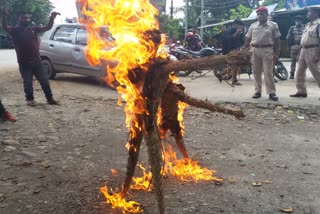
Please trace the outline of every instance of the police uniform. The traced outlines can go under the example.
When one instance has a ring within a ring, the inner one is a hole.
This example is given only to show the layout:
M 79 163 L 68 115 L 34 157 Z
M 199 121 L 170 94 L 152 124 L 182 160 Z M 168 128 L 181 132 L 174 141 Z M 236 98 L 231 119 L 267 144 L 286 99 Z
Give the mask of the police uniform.
M 266 90 L 267 94 L 271 95 L 276 93 L 276 90 L 273 75 L 273 61 L 274 51 L 273 47 L 275 40 L 281 36 L 278 26 L 275 22 L 269 21 L 261 25 L 259 22 L 252 23 L 246 35 L 247 38 L 251 39 L 250 46 L 251 44 L 252 57 L 251 61 L 252 61 L 253 72 L 255 80 L 255 93 L 261 93 L 262 89 L 262 71 L 264 74 L 264 78 L 266 86 Z
M 300 49 L 301 46 L 300 43 L 302 35 L 305 25 L 299 25 L 301 26 L 293 25 L 295 26 L 291 26 L 289 30 L 286 38 L 288 42 L 288 44 L 290 48 L 291 66 L 291 72 L 290 78 L 293 79 L 296 68 L 297 59 Z M 302 20 L 302 17 L 298 16 L 300 17 L 296 17 L 296 20 Z
M 301 49 L 299 58 L 298 62 L 297 77 L 296 88 L 297 86 L 297 93 L 289 96 L 294 97 L 307 97 L 307 92 L 305 83 L 306 73 L 308 67 L 313 76 L 319 87 L 320 87 L 320 63 L 314 61 L 320 54 L 320 21 L 319 16 L 317 19 L 306 24 L 305 28 L 302 35 L 301 42 Z M 318 9 L 320 10 L 320 6 Z

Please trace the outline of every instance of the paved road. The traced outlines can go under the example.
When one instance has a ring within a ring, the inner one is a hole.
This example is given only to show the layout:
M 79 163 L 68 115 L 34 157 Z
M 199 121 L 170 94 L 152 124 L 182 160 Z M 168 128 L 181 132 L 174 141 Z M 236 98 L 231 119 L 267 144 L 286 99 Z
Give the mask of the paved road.
M 254 81 L 245 74 L 240 76 L 240 80 L 243 86 L 238 86 L 234 88 L 225 83 L 221 83 L 215 78 L 211 72 L 204 76 L 193 80 L 189 77 L 180 78 L 182 84 L 186 86 L 188 92 L 193 96 L 199 98 L 204 98 L 213 101 L 247 102 L 271 103 L 274 102 L 269 100 L 265 93 L 262 98 L 258 100 L 254 100 L 250 97 L 254 94 Z M 107 99 L 110 98 L 115 98 L 118 96 L 116 92 L 104 86 L 100 81 L 90 78 L 76 75 L 66 74 L 58 74 L 56 80 L 50 82 L 56 94 L 66 94 L 71 95 L 75 93 L 102 97 Z M 308 98 L 304 99 L 294 98 L 289 98 L 289 94 L 295 93 L 295 81 L 293 80 L 280 81 L 276 84 L 277 88 L 277 94 L 280 100 L 278 101 L 282 104 L 299 105 L 307 104 L 320 105 L 319 96 L 320 98 L 320 90 L 311 76 L 310 71 L 307 74 Z M 15 56 L 15 52 L 12 50 L 0 50 L 0 59 L 1 57 L 0 71 L 1 75 L 15 77 L 18 69 Z M 289 69 L 289 62 L 284 62 L 285 66 Z

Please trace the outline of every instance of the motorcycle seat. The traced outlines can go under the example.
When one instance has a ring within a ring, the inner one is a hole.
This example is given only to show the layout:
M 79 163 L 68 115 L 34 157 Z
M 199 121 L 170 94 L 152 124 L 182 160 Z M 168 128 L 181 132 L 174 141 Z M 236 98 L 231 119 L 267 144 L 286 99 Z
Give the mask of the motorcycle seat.
M 202 55 L 202 52 L 200 51 L 194 51 L 188 50 L 189 53 L 193 55 L 200 56 Z

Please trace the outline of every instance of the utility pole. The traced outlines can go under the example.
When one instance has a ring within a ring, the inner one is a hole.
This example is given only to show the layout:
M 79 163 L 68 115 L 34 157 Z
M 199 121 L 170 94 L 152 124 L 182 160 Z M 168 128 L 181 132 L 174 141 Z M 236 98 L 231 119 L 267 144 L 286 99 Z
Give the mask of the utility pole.
M 171 0 L 170 16 L 172 20 L 173 18 L 173 0 Z
M 204 0 L 201 0 L 201 15 L 200 13 L 201 21 L 201 27 L 204 25 Z M 203 39 L 203 35 L 204 31 L 203 33 L 203 29 L 204 28 L 200 28 L 200 31 L 201 39 Z
M 185 0 L 185 4 L 186 2 L 185 7 L 185 36 L 187 34 L 188 28 L 188 0 Z

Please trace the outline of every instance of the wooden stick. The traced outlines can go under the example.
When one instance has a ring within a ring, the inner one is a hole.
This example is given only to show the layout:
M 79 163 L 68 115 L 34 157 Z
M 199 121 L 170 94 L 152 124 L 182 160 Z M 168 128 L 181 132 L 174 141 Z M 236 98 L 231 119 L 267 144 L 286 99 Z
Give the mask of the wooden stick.
M 243 112 L 241 110 L 237 110 L 225 108 L 220 106 L 216 104 L 212 104 L 212 103 L 194 98 L 188 95 L 182 90 L 180 88 L 178 85 L 171 82 L 168 82 L 167 87 L 168 89 L 166 90 L 169 90 L 178 97 L 179 100 L 188 104 L 195 107 L 207 109 L 214 112 L 220 112 L 222 113 L 234 115 L 236 118 L 240 118 L 245 116 Z
M 251 53 L 247 50 L 239 50 L 241 51 L 236 51 L 232 52 L 227 55 L 214 55 L 207 57 L 202 58 L 192 59 L 177 61 L 172 61 L 166 64 L 163 64 L 159 65 L 159 70 L 160 70 L 165 73 L 175 72 L 179 71 L 188 70 L 196 71 L 194 70 L 202 70 L 211 69 L 216 66 L 221 65 L 228 65 L 226 64 L 239 65 L 237 66 L 252 64 L 250 63 L 250 59 Z

